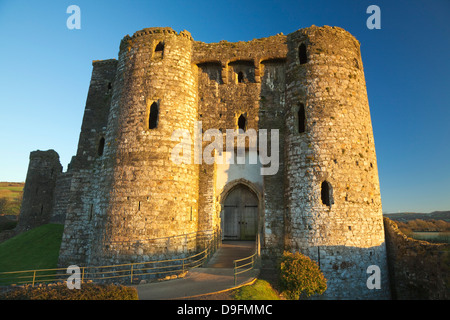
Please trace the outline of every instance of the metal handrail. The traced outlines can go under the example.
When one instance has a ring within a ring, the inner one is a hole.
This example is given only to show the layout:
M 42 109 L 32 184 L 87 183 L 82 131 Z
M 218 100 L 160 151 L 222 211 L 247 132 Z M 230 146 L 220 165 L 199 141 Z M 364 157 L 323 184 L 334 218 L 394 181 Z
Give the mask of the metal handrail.
M 214 230 L 210 229 L 209 230 L 197 231 L 178 235 L 163 237 L 144 239 L 138 239 L 118 240 L 112 240 L 108 241 L 108 244 L 122 243 L 129 242 L 133 242 L 142 243 L 151 241 L 164 240 L 168 240 L 176 238 L 192 236 L 200 233 L 204 233 L 213 232 L 213 234 L 217 233 Z
M 237 277 L 238 275 L 249 271 L 253 269 L 255 265 L 256 259 L 257 258 L 259 257 L 260 253 L 260 242 L 259 233 L 256 238 L 256 245 L 255 252 L 250 256 L 244 258 L 233 260 L 234 272 L 234 286 L 238 285 L 237 284 Z M 251 259 L 251 262 L 245 263 L 238 266 L 238 263 L 244 261 L 248 260 Z M 244 270 L 238 271 L 239 270 L 247 266 L 251 266 Z
M 205 263 L 210 256 L 214 253 L 218 246 L 217 239 L 217 232 L 213 232 L 213 238 L 209 240 L 204 250 L 185 258 L 167 259 L 163 260 L 111 265 L 86 267 L 80 267 L 81 275 L 81 283 L 87 279 L 92 281 L 99 280 L 113 279 L 129 277 L 132 285 L 133 281 L 141 276 L 164 274 L 179 272 L 183 273 L 188 270 L 198 267 Z M 37 283 L 54 282 L 66 281 L 69 275 L 66 272 L 67 268 L 54 268 L 52 269 L 42 269 L 0 272 L 0 285 L 5 281 L 15 285 L 30 284 L 33 286 Z M 168 265 L 157 266 L 158 263 Z

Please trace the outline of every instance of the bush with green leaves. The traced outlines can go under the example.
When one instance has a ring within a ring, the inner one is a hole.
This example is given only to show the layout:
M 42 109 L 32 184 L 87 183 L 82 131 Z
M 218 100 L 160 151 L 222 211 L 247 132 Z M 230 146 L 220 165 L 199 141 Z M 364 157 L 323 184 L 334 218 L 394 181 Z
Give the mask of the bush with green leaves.
M 327 288 L 327 281 L 316 262 L 312 260 L 308 257 L 298 252 L 293 253 L 284 251 L 279 265 L 280 285 L 283 295 L 288 299 L 295 300 L 307 298 L 313 295 L 321 295 Z

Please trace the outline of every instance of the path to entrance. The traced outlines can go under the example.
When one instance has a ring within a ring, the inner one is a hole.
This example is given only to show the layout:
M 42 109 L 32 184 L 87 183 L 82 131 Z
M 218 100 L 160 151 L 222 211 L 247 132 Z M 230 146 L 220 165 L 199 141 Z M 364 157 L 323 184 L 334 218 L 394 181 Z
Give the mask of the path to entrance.
M 234 281 L 233 260 L 244 258 L 253 254 L 255 249 L 255 241 L 224 241 L 221 247 L 213 256 L 205 267 L 198 268 L 190 270 L 184 278 L 152 283 L 139 285 L 135 286 L 138 291 L 139 300 L 160 300 L 183 299 L 229 290 L 234 288 Z M 238 276 L 237 286 L 252 282 L 259 275 L 259 270 L 255 269 Z
M 233 261 L 234 260 L 240 259 L 251 256 L 255 251 L 255 241 L 223 241 L 221 247 L 213 256 L 208 263 L 206 267 L 213 268 L 234 268 Z

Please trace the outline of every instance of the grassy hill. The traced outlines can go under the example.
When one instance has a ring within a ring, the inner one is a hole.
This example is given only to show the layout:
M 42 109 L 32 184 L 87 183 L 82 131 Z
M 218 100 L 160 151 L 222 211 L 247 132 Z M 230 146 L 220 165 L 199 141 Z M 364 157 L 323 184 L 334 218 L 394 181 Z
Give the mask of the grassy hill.
M 0 198 L 12 198 L 10 199 L 18 198 L 23 191 L 24 185 L 24 183 L 18 182 L 0 182 Z
M 0 272 L 52 268 L 56 268 L 64 226 L 56 224 L 46 224 L 25 232 L 5 241 L 0 244 Z
M 0 215 L 19 215 L 20 211 L 20 208 L 22 200 L 23 193 L 24 183 L 10 182 L 0 182 Z
M 404 222 L 408 222 L 409 221 L 418 219 L 423 220 L 442 220 L 448 222 L 450 222 L 450 211 L 434 211 L 436 212 L 426 213 L 405 212 L 401 213 L 383 213 L 385 214 L 383 215 L 392 220 Z
M 31 281 L 30 278 L 33 273 L 26 273 L 20 276 L 29 277 L 25 279 L 7 274 L 1 274 L 1 272 L 30 270 L 41 269 L 53 269 L 57 267 L 59 252 L 64 226 L 56 224 L 46 224 L 16 236 L 0 244 L 0 285 L 20 284 L 20 281 Z M 138 294 L 135 288 L 117 285 L 107 285 L 83 284 L 83 290 L 69 290 L 63 282 L 62 284 L 50 286 L 28 286 L 4 293 L 0 293 L 0 300 L 138 300 Z M 37 273 L 35 277 L 45 281 L 53 281 L 61 278 L 44 272 L 44 276 Z M 64 274 L 64 279 L 68 276 Z

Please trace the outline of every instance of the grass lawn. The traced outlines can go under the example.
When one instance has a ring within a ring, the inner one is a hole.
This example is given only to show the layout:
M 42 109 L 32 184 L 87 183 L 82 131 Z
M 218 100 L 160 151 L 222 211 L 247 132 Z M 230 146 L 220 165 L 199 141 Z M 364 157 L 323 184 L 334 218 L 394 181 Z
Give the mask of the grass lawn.
M 46 224 L 33 229 L 0 243 L 0 272 L 57 268 L 57 264 L 64 225 L 55 224 Z
M 237 290 L 234 295 L 234 300 L 281 300 L 278 294 L 266 280 L 257 279 L 253 285 L 245 286 Z
M 19 198 L 23 192 L 24 184 L 20 183 L 14 183 L 0 182 L 0 198 L 7 198 L 11 200 Z
M 4 201 L 0 206 L 0 214 L 11 215 L 18 215 L 20 212 L 20 208 L 22 200 L 24 184 L 20 183 L 0 182 L 0 201 Z

